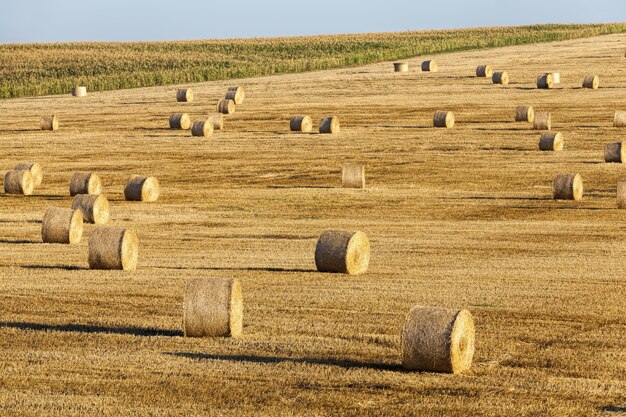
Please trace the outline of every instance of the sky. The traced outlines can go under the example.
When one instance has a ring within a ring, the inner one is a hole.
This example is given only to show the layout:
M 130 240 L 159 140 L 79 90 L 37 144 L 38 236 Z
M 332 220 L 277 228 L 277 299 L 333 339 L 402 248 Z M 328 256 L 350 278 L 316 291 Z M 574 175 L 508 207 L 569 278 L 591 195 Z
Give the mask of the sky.
M 304 2 L 281 0 L 6 0 L 0 0 L 0 43 L 62 42 L 73 41 L 126 41 L 204 39 L 246 37 L 258 37 L 398 31 L 489 26 L 503 26 L 542 23 L 585 23 L 626 21 L 626 0 L 378 0 L 311 0 Z

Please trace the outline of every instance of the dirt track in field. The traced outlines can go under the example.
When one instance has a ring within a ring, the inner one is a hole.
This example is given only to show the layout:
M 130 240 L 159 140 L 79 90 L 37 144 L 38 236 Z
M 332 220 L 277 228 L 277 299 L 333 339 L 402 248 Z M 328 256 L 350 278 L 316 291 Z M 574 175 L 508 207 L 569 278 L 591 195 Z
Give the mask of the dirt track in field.
M 226 130 L 206 139 L 191 138 L 189 132 L 168 130 L 169 113 L 187 110 L 195 119 L 212 111 L 230 82 L 194 84 L 195 103 L 175 102 L 176 86 L 89 94 L 85 99 L 60 96 L 0 101 L 0 170 L 10 169 L 16 162 L 36 160 L 44 167 L 44 183 L 31 198 L 0 194 L 0 415 L 263 415 L 290 416 L 381 415 L 503 415 L 616 416 L 626 412 L 626 241 L 625 211 L 616 209 L 615 184 L 626 177 L 626 167 L 603 163 L 603 144 L 624 139 L 626 131 L 612 127 L 613 110 L 626 108 L 625 34 L 581 40 L 440 55 L 438 73 L 419 73 L 419 64 L 425 57 L 411 58 L 409 74 L 394 74 L 390 63 L 338 70 L 242 80 L 247 99 L 226 122 Z M 94 226 L 86 225 L 83 241 L 77 246 L 41 244 L 40 232 L 42 215 L 49 206 L 71 206 L 68 185 L 72 172 L 92 169 L 101 176 L 111 207 L 111 225 L 135 228 L 140 238 L 139 266 L 135 273 L 87 270 L 87 239 Z M 459 376 L 403 371 L 400 366 L 400 334 L 408 309 L 417 304 L 470 309 L 478 326 L 474 368 Z M 244 334 L 239 340 L 182 338 L 181 325 L 183 288 L 188 277 L 238 276 L 245 292 Z M 371 239 L 372 254 L 369 273 L 356 277 L 316 273 L 313 256 L 317 236 L 326 228 L 362 229 Z M 553 129 L 565 134 L 564 152 L 538 152 L 539 133 L 512 119 L 518 103 L 553 113 Z M 130 174 L 156 175 L 162 185 L 162 199 L 150 204 L 123 202 L 123 187 Z M 310 114 L 316 122 L 330 113 L 339 116 L 343 130 L 336 136 L 287 132 L 291 115 Z M 556 202 L 551 199 L 551 178 L 561 172 L 581 173 L 586 193 L 582 202 Z M 366 164 L 367 190 L 340 189 L 341 165 L 353 162 Z M 498 86 L 472 75 L 481 62 L 510 72 L 511 85 Z M 534 88 L 537 75 L 546 71 L 560 71 L 562 84 L 552 92 Z M 458 124 L 452 130 L 431 128 L 434 110 L 454 110 Z M 56 133 L 37 131 L 40 115 L 58 113 L 62 129 Z M 586 73 L 599 74 L 601 85 L 597 92 L 580 88 Z

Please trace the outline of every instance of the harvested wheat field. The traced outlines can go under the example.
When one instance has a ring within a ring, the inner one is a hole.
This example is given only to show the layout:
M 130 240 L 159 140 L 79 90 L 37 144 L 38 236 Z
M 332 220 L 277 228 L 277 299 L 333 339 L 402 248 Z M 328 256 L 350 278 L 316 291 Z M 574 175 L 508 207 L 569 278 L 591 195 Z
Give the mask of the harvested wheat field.
M 22 161 L 37 161 L 45 178 L 31 196 L 0 194 L 0 415 L 248 416 L 469 416 L 614 416 L 626 414 L 626 240 L 625 211 L 616 209 L 616 186 L 626 178 L 626 167 L 604 162 L 604 144 L 623 140 L 626 131 L 613 127 L 614 110 L 626 110 L 625 34 L 552 43 L 410 58 L 408 73 L 394 73 L 392 61 L 344 69 L 236 80 L 246 90 L 246 99 L 211 138 L 191 137 L 188 131 L 169 129 L 168 116 L 175 112 L 188 112 L 192 120 L 212 114 L 232 80 L 193 84 L 194 102 L 176 103 L 176 90 L 190 84 L 106 92 L 91 91 L 80 99 L 67 95 L 1 101 L 0 140 L 3 171 Z M 110 205 L 109 226 L 135 229 L 140 246 L 136 271 L 88 270 L 88 238 L 97 226 L 86 223 L 78 245 L 41 244 L 41 221 L 48 207 L 72 207 L 67 185 L 73 172 L 97 172 Z M 415 305 L 470 310 L 476 333 L 473 367 L 457 375 L 403 370 L 400 338 L 408 312 Z M 237 338 L 185 338 L 182 330 L 183 298 L 189 278 L 232 277 L 241 282 L 244 309 L 242 335 Z M 357 276 L 316 272 L 314 254 L 318 236 L 326 229 L 363 231 L 372 249 L 367 272 Z M 514 120 L 517 105 L 532 105 L 537 112 L 551 112 L 553 129 L 567 138 L 562 152 L 541 152 L 537 146 L 541 132 Z M 161 194 L 156 202 L 124 201 L 124 188 L 130 174 L 157 177 Z M 551 180 L 559 173 L 580 173 L 586 193 L 581 201 L 553 201 Z M 368 179 L 366 189 L 340 188 L 343 164 L 364 164 Z M 489 78 L 475 78 L 476 66 L 486 62 L 510 75 L 509 85 L 494 85 Z M 311 115 L 314 133 L 290 132 L 290 118 L 297 113 Z M 317 134 L 319 120 L 332 114 L 341 120 L 341 132 L 331 135 Z M 538 74 L 560 71 L 561 83 L 549 91 L 535 88 Z M 434 111 L 453 111 L 456 121 L 453 129 L 433 128 Z M 59 115 L 60 131 L 39 130 L 41 115 Z M 581 88 L 586 73 L 601 77 L 599 90 Z M 436 58 L 439 72 L 420 72 L 421 61 Z

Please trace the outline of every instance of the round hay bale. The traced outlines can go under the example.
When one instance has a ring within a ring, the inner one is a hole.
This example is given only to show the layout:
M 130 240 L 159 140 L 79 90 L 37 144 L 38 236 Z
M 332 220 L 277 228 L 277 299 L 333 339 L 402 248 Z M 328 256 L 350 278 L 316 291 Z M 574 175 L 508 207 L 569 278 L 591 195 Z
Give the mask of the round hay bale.
M 433 123 L 434 127 L 445 128 L 450 128 L 454 127 L 455 123 L 455 117 L 453 112 L 449 111 L 436 111 L 434 114 Z
M 475 329 L 472 314 L 467 310 L 457 310 L 435 307 L 428 307 L 416 306 L 411 309 L 407 316 L 402 333 L 402 361 L 404 369 L 411 370 L 452 373 L 456 374 L 470 368 L 472 363 L 475 347 Z
M 598 89 L 599 85 L 599 77 L 594 75 L 586 75 L 583 81 L 583 88 L 592 89 Z
M 87 95 L 87 88 L 84 86 L 77 86 L 73 88 L 72 89 L 72 95 L 75 97 L 83 97 Z
M 191 125 L 191 121 L 190 117 L 188 113 L 174 113 L 170 115 L 169 124 L 170 128 L 175 129 L 181 129 L 186 130 L 190 129 Z
M 616 127 L 626 127 L 626 111 L 622 111 L 618 110 L 614 112 L 614 119 L 613 126 Z
M 617 207 L 620 209 L 626 209 L 626 182 L 618 182 L 617 187 Z
M 133 201 L 154 202 L 158 200 L 160 193 L 160 186 L 158 180 L 154 177 L 149 177 L 134 175 L 129 178 L 124 191 L 125 199 L 128 201 Z
M 99 195 L 93 194 L 79 194 L 74 197 L 71 207 L 72 209 L 81 211 L 83 215 L 83 220 L 88 223 L 95 224 L 104 224 L 108 222 L 110 215 L 110 209 L 108 200 L 104 195 L 100 194 Z
M 4 180 L 4 193 L 11 194 L 32 195 L 34 190 L 34 180 L 30 170 L 10 170 L 5 173 Z
M 241 286 L 238 279 L 226 278 L 192 278 L 187 281 L 183 305 L 183 331 L 185 337 L 238 337 L 242 334 L 243 320 L 243 300 Z
M 515 114 L 515 122 L 528 122 L 533 123 L 535 118 L 535 112 L 533 106 L 517 106 Z
M 213 133 L 213 125 L 212 121 L 208 120 L 199 119 L 194 122 L 191 130 L 192 136 L 199 137 L 210 137 Z
M 88 242 L 88 261 L 90 269 L 125 270 L 135 270 L 137 265 L 138 251 L 139 244 L 137 236 L 134 230 L 114 227 L 98 227 L 92 232 Z
M 209 115 L 209 119 L 213 125 L 213 129 L 216 130 L 223 130 L 224 128 L 224 116 L 221 114 L 211 114 L 213 115 Z
M 541 134 L 539 142 L 539 149 L 543 151 L 562 151 L 564 146 L 564 139 L 562 134 L 558 132 L 554 132 L 546 131 Z
M 315 255 L 315 261 L 318 272 L 323 272 L 346 273 L 352 275 L 358 275 L 366 272 L 368 268 L 370 255 L 370 244 L 367 236 L 362 232 L 358 231 L 354 232 L 350 232 L 334 230 L 327 230 L 322 233 L 319 238 L 316 246 Z
M 496 84 L 508 85 L 510 80 L 508 72 L 504 71 L 499 71 L 501 72 L 494 72 L 492 76 L 492 81 L 495 85 Z
M 340 125 L 339 120 L 337 116 L 329 116 L 320 120 L 319 133 L 326 134 L 334 134 L 340 132 Z
M 15 166 L 14 170 L 29 170 L 33 176 L 34 186 L 38 186 L 42 184 L 43 176 L 43 172 L 41 167 L 39 163 L 33 162 L 20 162 Z
M 227 97 L 229 92 L 230 93 L 234 93 L 236 94 L 232 95 L 233 98 L 229 98 L 235 101 L 236 106 L 237 105 L 242 104 L 245 98 L 245 91 L 243 87 L 241 86 L 232 86 L 228 88 L 227 93 Z M 235 99 L 236 96 L 237 99 Z
M 559 84 L 560 82 L 560 73 L 558 72 L 555 72 L 551 73 L 554 85 L 555 84 Z
M 409 68 L 408 63 L 400 62 L 395 62 L 397 63 L 393 63 L 394 68 L 394 72 L 408 72 Z
M 483 64 L 485 65 L 481 65 L 477 66 L 476 71 L 476 77 L 480 77 L 484 78 L 493 76 L 493 71 L 491 65 L 487 64 Z
M 177 102 L 192 102 L 194 97 L 193 92 L 191 88 L 183 88 L 177 90 L 176 99 L 177 97 Z
M 312 120 L 310 116 L 306 115 L 302 116 L 303 115 L 299 115 L 291 118 L 290 123 L 290 130 L 298 132 L 310 132 L 312 129 Z
M 533 130 L 551 130 L 551 114 L 548 112 L 536 112 L 533 123 Z
M 429 72 L 437 72 L 438 70 L 438 65 L 436 61 L 432 60 L 426 60 L 428 61 L 423 61 L 421 67 L 422 71 Z
M 80 242 L 83 231 L 83 216 L 81 211 L 69 208 L 50 207 L 46 212 L 43 218 L 42 225 L 42 239 L 44 243 L 52 243 L 75 244 Z
M 101 194 L 102 190 L 101 180 L 98 175 L 92 172 L 77 172 L 72 175 L 70 181 L 69 188 L 70 196 L 75 196 L 79 194 Z
M 610 163 L 623 163 L 626 159 L 626 154 L 625 156 L 626 149 L 622 146 L 622 142 L 615 142 L 611 143 L 605 144 L 604 150 L 604 154 L 605 162 Z
M 542 89 L 549 89 L 553 88 L 554 83 L 552 74 L 550 73 L 540 75 L 537 79 L 537 88 Z
M 42 130 L 46 130 L 57 131 L 59 128 L 59 121 L 57 116 L 55 115 L 51 115 L 53 116 L 45 116 L 41 117 L 40 122 L 40 129 Z
M 357 188 L 361 189 L 365 188 L 365 168 L 363 165 L 347 164 L 342 167 L 342 188 Z
M 583 196 L 583 186 L 582 177 L 578 174 L 558 174 L 554 177 L 553 184 L 553 198 L 556 200 L 581 200 Z
M 224 99 L 219 101 L 217 107 L 217 111 L 222 114 L 225 114 L 229 115 L 234 113 L 235 111 L 235 102 L 232 100 L 228 99 Z

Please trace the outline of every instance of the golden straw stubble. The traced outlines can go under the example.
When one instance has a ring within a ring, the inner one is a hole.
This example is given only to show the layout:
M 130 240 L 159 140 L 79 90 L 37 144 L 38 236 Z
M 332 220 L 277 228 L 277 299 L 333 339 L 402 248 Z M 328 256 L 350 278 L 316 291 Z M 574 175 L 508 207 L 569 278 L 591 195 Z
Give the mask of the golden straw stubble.
M 186 130 L 190 129 L 191 125 L 191 121 L 190 117 L 188 113 L 174 113 L 170 115 L 169 124 L 170 128 L 175 129 L 179 129 Z
M 365 188 L 365 169 L 364 165 L 350 164 L 345 164 L 342 169 L 342 188 L 356 188 L 361 189 Z
M 15 165 L 17 166 L 13 169 L 18 170 L 29 170 L 33 177 L 34 186 L 38 186 L 42 184 L 43 176 L 43 171 L 39 163 L 33 162 L 22 162 Z
M 51 207 L 45 212 L 42 223 L 42 241 L 45 243 L 51 243 L 74 244 L 79 243 L 81 239 L 83 231 L 83 216 L 81 211 L 69 208 Z
M 610 163 L 623 163 L 625 160 L 625 153 L 626 149 L 623 146 L 623 142 L 616 142 L 612 143 L 605 144 L 604 150 L 604 154 L 605 162 Z
M 532 106 L 523 105 L 516 107 L 515 116 L 515 122 L 528 122 L 533 123 L 535 118 L 535 112 Z
M 542 133 L 540 137 L 539 144 L 539 149 L 543 151 L 562 151 L 564 146 L 564 142 L 563 135 L 559 132 L 554 132 L 548 131 Z
M 311 116 L 306 115 L 298 115 L 291 118 L 290 123 L 290 130 L 296 132 L 311 132 L 313 124 Z
M 584 191 L 582 177 L 578 174 L 558 174 L 554 177 L 553 184 L 553 199 L 558 200 L 575 200 L 577 201 L 582 199 Z
M 617 187 L 617 207 L 620 209 L 626 209 L 626 182 L 618 182 Z
M 473 360 L 475 345 L 475 329 L 472 314 L 467 310 L 457 310 L 435 307 L 414 306 L 408 314 L 402 333 L 402 362 L 405 369 L 424 371 L 452 373 L 456 374 L 470 368 Z
M 340 124 L 338 116 L 329 116 L 324 118 L 320 122 L 319 133 L 326 134 L 334 134 L 340 132 Z
M 139 241 L 134 230 L 115 227 L 98 227 L 92 232 L 88 242 L 88 261 L 90 269 L 121 270 L 135 270 L 137 265 Z
M 34 180 L 30 170 L 10 170 L 5 173 L 4 180 L 4 192 L 8 194 L 33 195 L 34 190 Z
M 185 337 L 238 337 L 242 334 L 243 322 L 243 299 L 241 285 L 238 279 L 228 278 L 192 278 L 187 281 L 183 305 L 183 331 Z
M 82 212 L 85 223 L 100 224 L 104 224 L 108 222 L 110 215 L 110 209 L 108 200 L 104 195 L 84 194 L 79 194 L 74 197 L 71 208 Z
M 436 111 L 434 114 L 433 123 L 434 127 L 443 128 L 450 128 L 454 127 L 455 123 L 455 116 L 453 112 L 449 111 Z
M 210 137 L 213 133 L 213 122 L 207 119 L 197 119 L 193 124 L 191 130 L 192 136 L 197 137 Z
M 315 259 L 316 267 L 319 272 L 323 272 L 346 273 L 352 275 L 358 275 L 366 272 L 369 266 L 370 252 L 370 244 L 368 238 L 365 233 L 359 231 L 353 232 L 334 230 L 326 230 L 320 236 L 317 243 L 315 253 Z
M 153 202 L 157 201 L 160 195 L 160 185 L 158 181 L 155 177 L 149 177 L 136 175 L 132 175 L 129 179 L 124 190 L 125 199 L 128 201 L 134 201 Z
M 79 194 L 101 194 L 102 190 L 102 186 L 101 181 L 99 177 L 96 173 L 90 172 L 75 172 L 70 179 L 69 188 L 70 196 L 75 196 Z

